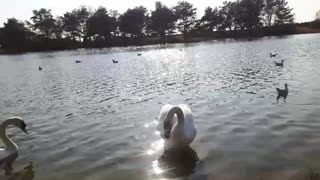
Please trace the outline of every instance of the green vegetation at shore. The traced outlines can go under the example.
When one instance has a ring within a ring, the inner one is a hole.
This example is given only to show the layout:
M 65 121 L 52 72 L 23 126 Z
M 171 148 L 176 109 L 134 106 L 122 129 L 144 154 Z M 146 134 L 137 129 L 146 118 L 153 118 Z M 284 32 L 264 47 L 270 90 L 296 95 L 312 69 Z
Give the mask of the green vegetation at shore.
M 157 1 L 155 5 L 155 10 L 148 11 L 145 7 L 141 6 L 130 9 L 121 14 L 114 10 L 108 10 L 104 7 L 100 7 L 91 13 L 84 5 L 80 7 L 57 17 L 53 17 L 51 10 L 43 8 L 33 11 L 33 15 L 29 21 L 20 21 L 14 18 L 9 18 L 0 31 L 0 54 L 9 53 L 20 53 L 34 51 L 63 50 L 81 48 L 96 48 L 116 46 L 146 45 L 151 44 L 196 42 L 206 40 L 225 38 L 239 38 L 258 37 L 320 32 L 320 13 L 316 13 L 316 20 L 300 24 L 294 23 L 294 18 L 293 9 L 288 6 L 287 0 L 239 0 L 235 1 L 225 1 L 221 6 L 213 8 L 207 7 L 204 14 L 200 19 L 196 19 L 197 9 L 193 5 L 186 1 L 180 1 L 174 7 L 169 7 Z

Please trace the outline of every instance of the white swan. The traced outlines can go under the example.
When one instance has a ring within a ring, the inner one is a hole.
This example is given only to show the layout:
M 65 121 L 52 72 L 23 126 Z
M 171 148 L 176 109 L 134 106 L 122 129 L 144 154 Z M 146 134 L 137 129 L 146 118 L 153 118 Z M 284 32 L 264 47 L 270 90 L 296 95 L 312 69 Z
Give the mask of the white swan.
M 14 162 L 18 155 L 18 146 L 7 136 L 6 131 L 6 127 L 10 125 L 13 125 L 19 128 L 26 133 L 27 133 L 26 129 L 26 125 L 24 121 L 21 118 L 17 117 L 12 117 L 2 122 L 0 126 L 0 137 L 3 142 L 5 146 L 5 148 L 0 148 L 0 167 L 1 167 L 5 170 L 6 174 L 10 174 L 12 170 L 12 163 Z
M 197 132 L 194 123 L 194 118 L 191 109 L 186 105 L 182 104 L 175 106 L 168 104 L 163 106 L 160 112 L 158 119 L 160 122 L 158 126 L 158 129 L 160 132 L 165 141 L 165 147 L 170 148 L 180 148 L 188 146 L 192 143 L 195 137 Z

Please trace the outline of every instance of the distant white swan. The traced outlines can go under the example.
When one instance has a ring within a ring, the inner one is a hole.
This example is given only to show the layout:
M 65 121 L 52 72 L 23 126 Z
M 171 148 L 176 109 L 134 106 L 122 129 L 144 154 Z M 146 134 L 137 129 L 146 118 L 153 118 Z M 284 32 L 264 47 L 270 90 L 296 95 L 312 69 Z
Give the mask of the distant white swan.
M 163 106 L 161 110 L 158 118 L 160 122 L 158 128 L 161 134 L 165 141 L 165 147 L 170 148 L 180 148 L 188 146 L 192 143 L 195 137 L 197 132 L 194 123 L 194 117 L 190 108 L 186 105 L 182 104 L 175 106 L 168 104 Z
M 5 170 L 6 174 L 10 174 L 12 170 L 12 163 L 14 162 L 18 155 L 18 146 L 7 136 L 6 131 L 7 126 L 12 125 L 13 125 L 19 128 L 26 133 L 27 133 L 26 129 L 26 125 L 25 123 L 21 118 L 17 117 L 12 117 L 2 122 L 0 126 L 0 137 L 3 142 L 5 147 L 4 148 L 0 148 L 0 167 L 1 167 Z

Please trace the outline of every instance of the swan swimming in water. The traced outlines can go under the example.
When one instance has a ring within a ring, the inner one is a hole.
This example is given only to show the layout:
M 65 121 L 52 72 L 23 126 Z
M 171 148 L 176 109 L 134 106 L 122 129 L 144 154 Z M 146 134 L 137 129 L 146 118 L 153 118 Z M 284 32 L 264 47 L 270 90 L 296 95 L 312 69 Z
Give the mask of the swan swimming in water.
M 7 136 L 6 131 L 7 126 L 12 125 L 13 125 L 19 128 L 27 134 L 26 128 L 26 124 L 25 123 L 21 118 L 17 117 L 12 117 L 2 122 L 0 126 L 0 137 L 3 142 L 5 147 L 4 148 L 0 148 L 0 167 L 2 167 L 5 171 L 6 174 L 10 174 L 12 171 L 12 163 L 14 162 L 18 155 L 18 146 Z
M 160 112 L 158 119 L 160 122 L 158 126 L 158 129 L 165 141 L 165 147 L 170 148 L 179 148 L 188 147 L 193 141 L 195 137 L 197 132 L 194 123 L 194 118 L 191 109 L 187 105 L 181 104 L 176 106 L 169 104 L 163 106 Z

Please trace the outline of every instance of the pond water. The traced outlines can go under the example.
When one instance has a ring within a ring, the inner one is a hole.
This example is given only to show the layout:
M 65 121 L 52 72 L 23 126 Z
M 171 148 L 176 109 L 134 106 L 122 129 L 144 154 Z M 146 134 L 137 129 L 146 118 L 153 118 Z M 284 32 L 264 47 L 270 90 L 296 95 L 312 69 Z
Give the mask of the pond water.
M 8 128 L 8 134 L 19 146 L 19 156 L 14 165 L 14 170 L 18 171 L 32 162 L 36 180 L 64 180 L 77 179 L 82 180 L 119 179 L 169 179 L 183 176 L 192 179 L 285 179 L 290 178 L 307 168 L 317 168 L 320 164 L 320 34 L 311 34 L 272 38 L 266 38 L 247 41 L 211 41 L 198 43 L 159 45 L 139 47 L 96 49 L 38 53 L 31 53 L 20 55 L 0 56 L 0 119 L 4 120 L 11 116 L 20 116 L 27 122 L 28 135 L 15 128 Z M 165 103 L 178 104 L 187 104 L 193 111 L 198 132 L 197 136 L 190 148 L 175 155 L 163 153 L 162 140 L 156 130 L 158 113 Z M 276 102 L 276 87 L 283 87 L 286 82 L 290 88 L 287 102 Z M 275 66 L 273 62 L 285 59 L 283 68 Z M 280 53 L 276 58 L 270 58 L 269 52 Z M 112 63 L 113 58 L 120 63 Z M 74 63 L 77 59 L 83 63 Z M 40 72 L 38 66 L 44 68 Z

